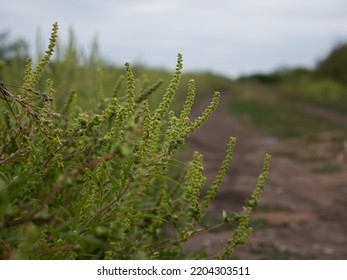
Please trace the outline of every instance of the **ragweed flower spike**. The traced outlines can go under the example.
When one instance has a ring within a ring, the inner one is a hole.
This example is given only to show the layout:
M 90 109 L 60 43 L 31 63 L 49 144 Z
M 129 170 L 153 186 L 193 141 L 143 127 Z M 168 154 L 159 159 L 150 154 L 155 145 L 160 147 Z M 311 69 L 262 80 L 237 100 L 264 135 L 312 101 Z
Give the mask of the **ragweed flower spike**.
M 41 59 L 35 70 L 32 74 L 32 78 L 31 79 L 29 88 L 34 88 L 35 86 L 38 82 L 45 68 L 49 62 L 51 58 L 55 48 L 57 41 L 58 24 L 57 22 L 53 24 L 53 26 L 51 36 L 49 41 L 48 49 L 45 53 L 45 54 Z
M 126 63 L 125 65 L 126 69 L 127 89 L 127 97 L 126 110 L 128 114 L 128 117 L 132 117 L 134 115 L 135 95 L 135 80 L 134 75 L 132 71 L 129 63 Z
M 195 82 L 192 78 L 189 82 L 188 89 L 188 94 L 182 111 L 180 117 L 180 119 L 184 120 L 189 117 L 192 107 L 194 103 L 195 97 Z
M 210 118 L 212 114 L 216 109 L 219 103 L 220 98 L 221 94 L 219 92 L 215 92 L 211 103 L 205 110 L 202 115 L 195 120 L 191 125 L 189 129 L 189 133 L 191 133 L 195 131 L 205 122 Z
M 202 209 L 205 210 L 207 209 L 212 201 L 215 197 L 222 183 L 222 181 L 225 176 L 230 164 L 232 157 L 236 140 L 236 138 L 231 136 L 228 144 L 225 158 L 214 181 L 211 186 L 204 199 L 202 203 Z
M 143 91 L 136 99 L 135 101 L 136 103 L 140 103 L 145 100 L 147 100 L 149 96 L 153 93 L 163 84 L 163 80 L 159 79 L 156 83 L 151 86 Z
M 176 92 L 177 92 L 181 76 L 181 71 L 183 66 L 182 61 L 183 63 L 182 55 L 178 54 L 177 64 L 176 66 L 176 70 L 163 98 L 163 100 L 155 112 L 154 117 L 154 119 L 161 119 L 167 112 Z
M 163 123 L 163 119 L 165 115 L 169 112 L 169 107 L 173 100 L 174 96 L 177 92 L 181 76 L 181 71 L 183 66 L 182 61 L 182 55 L 178 54 L 177 64 L 176 66 L 176 70 L 164 95 L 162 101 L 157 108 L 154 113 L 152 119 L 152 127 L 154 128 L 152 132 L 152 141 L 151 145 L 152 147 L 151 151 L 154 155 L 157 152 L 158 144 Z
M 262 171 L 258 178 L 257 184 L 250 199 L 246 201 L 246 207 L 241 215 L 237 215 L 233 218 L 238 222 L 238 225 L 234 231 L 230 239 L 228 240 L 227 245 L 221 253 L 214 258 L 218 259 L 225 259 L 230 257 L 234 251 L 235 247 L 238 245 L 244 244 L 247 240 L 253 229 L 249 225 L 249 223 L 253 209 L 258 203 L 266 181 L 267 180 L 270 163 L 271 156 L 268 154 L 266 154 Z

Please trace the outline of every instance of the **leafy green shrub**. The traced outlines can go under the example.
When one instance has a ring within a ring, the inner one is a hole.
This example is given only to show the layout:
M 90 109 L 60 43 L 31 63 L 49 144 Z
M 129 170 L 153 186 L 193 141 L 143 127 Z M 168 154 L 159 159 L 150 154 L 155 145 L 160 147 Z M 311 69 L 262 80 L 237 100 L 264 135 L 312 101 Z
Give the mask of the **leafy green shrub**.
M 230 138 L 225 157 L 218 174 L 206 193 L 202 193 L 202 188 L 207 186 L 203 172 L 203 156 L 195 151 L 192 161 L 186 164 L 175 159 L 177 150 L 185 143 L 187 136 L 200 127 L 211 115 L 217 106 L 220 94 L 216 91 L 211 103 L 197 120 L 190 120 L 189 115 L 194 102 L 195 86 L 193 79 L 189 83 L 187 97 L 179 116 L 169 109 L 181 78 L 182 58 L 179 54 L 175 73 L 159 105 L 151 111 L 146 98 L 158 88 L 160 83 L 138 89 L 130 64 L 125 64 L 125 78 L 120 78 L 114 90 L 112 98 L 104 97 L 101 87 L 91 94 L 96 101 L 93 108 L 83 112 L 77 105 L 75 92 L 71 92 L 61 109 L 57 110 L 53 101 L 56 97 L 51 79 L 46 80 L 46 90 L 44 94 L 34 90 L 51 58 L 56 41 L 58 27 L 55 23 L 47 52 L 33 70 L 31 59 L 27 61 L 23 86 L 13 91 L 4 83 L 0 84 L 1 103 L 9 109 L 2 113 L 0 124 L 2 130 L 0 168 L 0 258 L 25 259 L 150 259 L 204 258 L 205 254 L 193 255 L 183 251 L 181 245 L 191 238 L 216 227 L 202 228 L 205 212 L 214 198 L 227 171 L 233 152 L 235 138 Z M 249 220 L 253 209 L 257 204 L 267 176 L 270 158 L 267 154 L 262 172 L 252 195 L 241 213 L 221 214 L 221 225 L 227 223 L 234 229 L 224 249 L 215 258 L 228 258 L 236 246 L 245 242 L 251 231 Z M 118 98 L 120 85 L 126 81 L 126 98 Z
M 347 42 L 341 42 L 335 46 L 325 58 L 318 62 L 315 70 L 317 75 L 321 78 L 329 78 L 341 83 L 347 84 L 347 79 L 346 75 L 347 69 Z

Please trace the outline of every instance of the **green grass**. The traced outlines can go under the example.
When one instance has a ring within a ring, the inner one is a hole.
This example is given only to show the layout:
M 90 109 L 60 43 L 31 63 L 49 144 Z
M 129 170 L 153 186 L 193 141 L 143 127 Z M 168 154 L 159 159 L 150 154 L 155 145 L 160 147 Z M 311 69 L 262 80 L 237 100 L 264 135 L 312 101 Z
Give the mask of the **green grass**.
M 322 174 L 334 174 L 340 172 L 342 170 L 341 167 L 334 165 L 329 164 L 325 164 L 321 166 L 313 169 L 312 170 L 313 173 Z
M 231 112 L 242 117 L 266 134 L 282 138 L 300 137 L 312 139 L 322 130 L 322 126 L 325 122 L 322 119 L 299 110 L 291 104 L 278 101 L 276 102 L 268 102 L 265 97 L 263 101 L 233 98 L 228 105 L 230 112 Z
M 347 136 L 347 130 L 341 125 L 339 125 L 311 111 L 305 111 L 305 107 L 302 99 L 289 98 L 284 92 L 280 85 L 262 84 L 242 81 L 233 85 L 234 91 L 232 92 L 231 97 L 226 105 L 230 113 L 240 118 L 244 124 L 257 129 L 259 133 L 279 139 L 281 143 L 286 143 L 286 149 L 280 149 L 274 152 L 277 155 L 284 156 L 293 159 L 307 162 L 327 160 L 335 158 L 337 154 L 343 152 L 344 146 L 344 142 Z M 322 166 L 311 171 L 314 173 L 332 174 L 340 171 L 338 167 L 334 166 Z M 311 103 L 315 106 L 316 103 L 313 98 Z
M 269 204 L 261 204 L 256 206 L 255 211 L 262 212 L 278 212 L 285 211 L 286 209 L 285 207 L 281 205 Z
M 255 219 L 251 219 L 249 225 L 254 230 L 259 230 L 264 229 L 268 227 L 269 227 L 269 223 L 267 219 L 261 218 L 257 218 Z
M 313 259 L 311 256 L 307 255 L 297 252 L 291 251 L 293 250 L 283 249 L 280 248 L 276 245 L 271 243 L 267 243 L 259 242 L 259 243 L 252 247 L 251 252 L 255 254 L 260 255 L 260 258 L 266 260 L 298 260 Z
M 347 207 L 347 198 L 340 198 L 336 200 L 337 204 L 338 202 L 339 204 Z

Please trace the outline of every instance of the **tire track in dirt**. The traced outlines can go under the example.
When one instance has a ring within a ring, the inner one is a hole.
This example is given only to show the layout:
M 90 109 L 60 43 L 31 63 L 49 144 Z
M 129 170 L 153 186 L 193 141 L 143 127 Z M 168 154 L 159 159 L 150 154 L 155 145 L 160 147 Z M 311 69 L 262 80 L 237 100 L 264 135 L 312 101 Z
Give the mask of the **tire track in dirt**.
M 264 157 L 267 152 L 272 155 L 269 178 L 267 182 L 260 202 L 268 211 L 255 211 L 253 218 L 254 224 L 261 222 L 261 226 L 255 229 L 247 243 L 236 250 L 236 255 L 242 259 L 281 258 L 340 259 L 347 259 L 347 207 L 345 203 L 338 203 L 339 199 L 347 199 L 347 173 L 345 160 L 339 163 L 340 171 L 333 174 L 316 174 L 311 171 L 320 163 L 314 162 L 301 162 L 281 155 L 288 150 L 288 143 L 280 142 L 273 138 L 261 135 L 254 129 L 244 124 L 241 120 L 227 112 L 225 105 L 228 101 L 229 96 L 224 94 L 217 110 L 201 129 L 189 138 L 192 148 L 198 151 L 204 155 L 204 174 L 209 180 L 213 180 L 223 159 L 227 143 L 230 136 L 235 136 L 237 140 L 233 159 L 229 170 L 221 189 L 209 211 L 210 217 L 220 217 L 223 210 L 228 212 L 241 210 L 245 200 L 251 193 L 256 183 L 258 175 L 261 171 Z M 192 250 L 203 247 L 211 256 L 219 251 L 230 236 L 231 231 L 224 231 L 216 233 L 209 233 L 192 239 L 187 246 Z M 192 111 L 192 118 L 196 117 L 208 106 L 210 99 L 206 98 Z

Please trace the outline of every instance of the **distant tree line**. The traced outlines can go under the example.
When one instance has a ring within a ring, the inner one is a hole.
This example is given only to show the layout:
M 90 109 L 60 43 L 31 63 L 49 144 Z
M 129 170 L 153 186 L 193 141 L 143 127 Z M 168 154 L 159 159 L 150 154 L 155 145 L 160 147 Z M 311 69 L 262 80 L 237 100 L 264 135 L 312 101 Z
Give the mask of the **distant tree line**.
M 342 83 L 347 84 L 347 42 L 341 42 L 336 45 L 330 52 L 327 57 L 318 62 L 315 70 L 317 75 L 320 77 L 327 77 Z
M 285 80 L 299 78 L 297 77 L 309 76 L 320 79 L 323 78 L 327 78 L 335 81 L 340 83 L 347 84 L 347 42 L 340 42 L 332 48 L 328 55 L 323 58 L 324 59 L 319 60 L 314 69 L 310 69 L 302 67 L 286 68 L 281 68 L 269 73 L 257 73 L 245 76 L 243 76 L 238 80 L 252 80 L 257 81 L 264 84 L 275 84 Z

